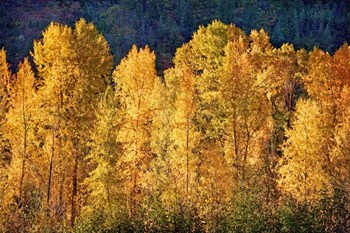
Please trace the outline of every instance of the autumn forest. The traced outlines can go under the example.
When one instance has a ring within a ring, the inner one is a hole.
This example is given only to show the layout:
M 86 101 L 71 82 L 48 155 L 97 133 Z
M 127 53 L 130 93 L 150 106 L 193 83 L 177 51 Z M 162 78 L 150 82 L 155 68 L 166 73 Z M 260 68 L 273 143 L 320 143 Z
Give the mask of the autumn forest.
M 148 46 L 132 46 L 127 54 L 116 65 L 108 41 L 92 22 L 80 18 L 74 25 L 51 22 L 43 31 L 40 38 L 34 40 L 31 51 L 19 64 L 15 72 L 9 64 L 5 47 L 0 52 L 0 232 L 348 232 L 350 224 L 350 47 L 346 42 L 331 53 L 316 47 L 312 49 L 297 48 L 291 43 L 284 43 L 280 46 L 273 45 L 265 29 L 251 30 L 248 34 L 235 25 L 216 20 L 197 28 L 190 40 L 177 48 L 170 67 L 160 72 L 156 67 L 156 53 Z

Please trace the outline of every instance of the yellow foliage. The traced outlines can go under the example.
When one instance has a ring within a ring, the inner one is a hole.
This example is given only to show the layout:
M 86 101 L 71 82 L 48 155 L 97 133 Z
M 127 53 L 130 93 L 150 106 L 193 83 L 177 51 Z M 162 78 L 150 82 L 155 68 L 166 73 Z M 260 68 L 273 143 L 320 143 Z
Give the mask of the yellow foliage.
M 287 140 L 283 146 L 284 157 L 281 159 L 279 172 L 280 176 L 279 182 L 279 186 L 281 190 L 290 194 L 300 201 L 312 201 L 316 200 L 320 197 L 322 189 L 327 189 L 327 191 L 331 192 L 331 180 L 328 172 L 326 169 L 329 163 L 329 159 L 327 153 L 325 132 L 323 126 L 323 121 L 320 108 L 316 102 L 312 100 L 300 100 L 297 104 L 297 109 L 295 115 L 296 119 L 293 123 L 292 128 L 286 131 Z
M 158 94 L 161 93 L 162 85 L 156 73 L 155 64 L 155 54 L 151 52 L 148 46 L 143 49 L 138 50 L 136 46 L 133 46 L 127 57 L 122 60 L 113 73 L 113 77 L 116 84 L 116 93 L 120 102 L 123 119 L 122 126 L 120 130 L 118 140 L 123 146 L 123 154 L 121 159 L 127 166 L 122 175 L 128 180 L 127 185 L 129 192 L 129 214 L 134 213 L 136 207 L 145 193 L 144 185 L 146 181 L 142 180 L 146 178 L 145 173 L 150 170 L 150 163 L 153 158 L 153 154 L 150 140 L 152 132 L 153 119 L 157 110 L 159 110 L 160 104 L 160 99 Z

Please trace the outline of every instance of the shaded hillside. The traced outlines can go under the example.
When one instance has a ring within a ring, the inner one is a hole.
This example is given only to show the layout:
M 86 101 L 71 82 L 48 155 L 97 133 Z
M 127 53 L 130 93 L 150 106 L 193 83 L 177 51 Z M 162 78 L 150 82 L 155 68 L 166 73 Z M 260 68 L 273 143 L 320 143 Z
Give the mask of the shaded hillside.
M 117 62 L 127 53 L 133 44 L 140 46 L 147 44 L 158 53 L 157 67 L 162 70 L 169 67 L 176 48 L 190 39 L 193 32 L 197 29 L 198 25 L 204 25 L 217 18 L 225 23 L 233 23 L 248 33 L 253 29 L 263 28 L 270 34 L 273 45 L 278 46 L 285 42 L 293 43 L 296 47 L 310 49 L 314 46 L 318 46 L 322 49 L 332 52 L 344 42 L 350 40 L 350 28 L 349 1 L 318 1 L 300 0 L 296 1 L 248 0 L 166 0 L 162 1 L 156 0 L 107 0 L 103 1 L 31 0 L 2 0 L 0 4 L 2 15 L 0 19 L 0 46 L 7 48 L 10 64 L 17 64 L 32 48 L 32 40 L 40 38 L 40 32 L 52 21 L 71 24 L 81 17 L 94 22 L 107 39 Z

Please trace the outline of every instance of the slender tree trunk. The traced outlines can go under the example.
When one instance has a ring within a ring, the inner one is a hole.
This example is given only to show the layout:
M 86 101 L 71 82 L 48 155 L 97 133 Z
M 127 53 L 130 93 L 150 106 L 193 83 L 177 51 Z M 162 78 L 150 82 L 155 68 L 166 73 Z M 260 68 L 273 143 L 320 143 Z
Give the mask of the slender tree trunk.
M 188 121 L 186 127 L 186 194 L 188 200 L 189 192 L 189 130 Z
M 134 172 L 133 169 L 130 175 L 130 181 L 131 185 L 129 193 L 129 199 L 128 214 L 130 218 L 133 213 L 133 185 L 132 187 L 133 181 L 133 176 Z
M 51 155 L 49 167 L 48 187 L 47 190 L 47 201 L 46 201 L 47 209 L 48 213 L 47 211 L 48 217 L 50 214 L 50 208 L 51 190 L 52 177 L 53 171 L 53 163 L 55 151 L 55 131 L 53 127 L 52 129 L 52 140 L 51 151 Z
M 47 213 L 49 217 L 50 215 L 51 209 L 50 207 L 51 191 L 53 172 L 53 163 L 55 155 L 55 144 L 56 130 L 58 130 L 60 126 L 60 109 L 61 109 L 63 104 L 62 101 L 62 96 L 61 85 L 59 88 L 59 103 L 56 107 L 57 120 L 56 125 L 53 125 L 52 128 L 52 136 L 51 155 L 49 167 L 48 190 L 47 188 Z M 59 149 L 61 145 L 60 143 L 60 139 L 58 139 L 59 147 Z
M 138 165 L 137 158 L 138 160 L 138 145 L 137 140 L 136 138 L 135 144 L 135 156 L 134 160 L 135 160 L 132 170 L 131 175 L 131 183 L 130 198 L 129 215 L 130 216 L 134 213 L 135 203 L 135 199 L 137 183 L 137 176 L 136 172 Z M 137 138 L 139 137 L 135 137 Z
M 63 190 L 65 179 L 65 174 L 66 173 L 62 172 L 61 181 L 60 180 L 59 196 L 59 210 L 58 215 L 59 219 L 62 219 L 64 215 L 62 214 L 64 214 L 63 210 L 64 212 L 63 203 L 63 194 L 64 188 Z
M 232 114 L 233 120 L 232 118 L 233 130 L 233 143 L 234 155 L 232 164 L 233 168 L 233 172 L 234 184 L 238 179 L 239 181 L 239 171 L 240 159 L 242 158 L 239 158 L 241 152 L 239 146 L 240 146 L 239 142 L 237 126 L 237 118 L 236 107 L 234 103 L 234 105 Z
M 135 149 L 134 147 L 135 152 L 134 161 L 133 167 L 131 173 L 131 182 L 130 199 L 129 212 L 129 216 L 131 216 L 134 212 L 135 205 L 136 203 L 135 199 L 137 183 L 137 173 L 136 175 L 138 164 L 138 159 L 139 154 L 138 152 L 139 148 L 138 141 L 140 140 L 139 138 L 139 134 L 140 126 L 139 128 L 140 123 L 139 120 L 140 116 L 139 115 L 137 116 L 136 127 L 134 127 L 134 131 L 135 135 L 134 139 L 134 143 Z M 137 104 L 138 114 L 140 111 L 141 105 L 140 96 Z
M 77 196 L 78 186 L 77 188 L 78 182 L 78 168 L 79 156 L 77 148 L 75 148 L 74 153 L 75 153 L 74 164 L 73 174 L 72 181 L 72 191 L 71 210 L 71 227 L 74 227 L 75 220 L 77 212 L 76 209 Z M 77 144 L 76 142 L 75 144 Z
M 248 155 L 248 151 L 250 140 L 250 136 L 248 130 L 247 131 L 248 133 L 246 142 L 245 147 L 244 155 L 243 157 L 242 172 L 242 181 L 245 182 L 246 176 L 246 163 Z
M 237 163 L 238 156 L 239 150 L 238 140 L 237 129 L 236 115 L 236 111 L 234 108 L 233 113 L 233 129 L 234 148 L 235 158 L 235 162 L 233 163 Z
M 20 182 L 20 188 L 19 193 L 20 201 L 23 202 L 23 186 L 25 174 L 26 155 L 26 135 L 27 133 L 25 129 L 24 136 L 24 146 L 23 144 L 24 148 L 22 149 L 24 149 L 22 157 L 21 175 Z
M 25 160 L 24 155 L 22 159 L 21 173 L 19 193 L 20 200 L 22 201 L 23 189 L 23 184 L 25 173 Z
M 23 154 L 21 170 L 20 184 L 19 187 L 19 197 L 20 203 L 19 202 L 19 207 L 20 209 L 23 204 L 23 186 L 25 174 L 25 165 L 26 161 L 25 159 L 25 155 Z
M 58 196 L 59 200 L 58 205 L 59 210 L 58 208 L 56 215 L 58 217 L 58 221 L 60 221 L 63 219 L 64 219 L 65 214 L 64 209 L 63 194 L 64 190 L 64 184 L 66 176 L 66 170 L 63 164 L 62 157 L 61 144 L 61 140 L 59 137 L 58 142 L 58 153 L 57 157 L 60 158 L 59 160 L 60 174 L 61 177 L 59 183 L 59 191 Z
M 22 204 L 23 201 L 23 186 L 25 174 L 25 170 L 27 147 L 27 124 L 25 112 L 25 94 L 24 83 L 24 79 L 22 79 L 22 116 L 24 132 L 23 139 L 23 147 L 22 162 L 21 173 L 20 184 L 19 197 Z
M 64 212 L 63 207 L 63 199 L 64 185 L 66 173 L 64 167 L 62 160 L 63 160 L 62 155 L 62 135 L 58 135 L 58 139 L 57 143 L 58 149 L 58 153 L 57 157 L 59 158 L 59 164 L 61 175 L 60 185 L 59 190 L 59 209 L 57 215 L 60 221 L 63 217 Z M 60 82 L 59 89 L 59 106 L 57 110 L 58 114 L 58 125 L 60 126 L 61 119 L 61 115 L 60 111 L 63 107 L 63 97 L 62 86 Z

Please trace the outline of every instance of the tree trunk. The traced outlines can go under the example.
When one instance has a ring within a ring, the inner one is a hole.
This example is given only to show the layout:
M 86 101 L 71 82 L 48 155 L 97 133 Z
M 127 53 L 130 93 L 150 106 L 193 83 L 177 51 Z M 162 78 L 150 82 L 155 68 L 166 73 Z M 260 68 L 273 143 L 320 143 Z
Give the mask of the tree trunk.
M 21 204 L 23 203 L 23 186 L 25 174 L 26 155 L 27 147 L 27 124 L 25 112 L 25 97 L 24 80 L 22 80 L 22 116 L 24 132 L 23 139 L 23 146 L 22 163 L 21 172 L 20 185 L 19 196 Z
M 77 188 L 78 182 L 78 167 L 79 157 L 77 149 L 75 148 L 74 154 L 75 152 L 74 165 L 72 181 L 72 190 L 71 209 L 71 227 L 74 227 L 75 219 L 77 214 L 76 207 L 76 202 L 78 187 Z
M 189 190 L 189 128 L 188 123 L 187 121 L 186 137 L 186 194 L 188 200 Z
M 51 155 L 49 167 L 48 187 L 47 190 L 47 211 L 48 217 L 50 214 L 50 207 L 51 189 L 52 178 L 53 168 L 53 162 L 55 150 L 55 131 L 56 130 L 52 129 L 52 140 L 51 151 Z

